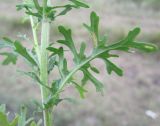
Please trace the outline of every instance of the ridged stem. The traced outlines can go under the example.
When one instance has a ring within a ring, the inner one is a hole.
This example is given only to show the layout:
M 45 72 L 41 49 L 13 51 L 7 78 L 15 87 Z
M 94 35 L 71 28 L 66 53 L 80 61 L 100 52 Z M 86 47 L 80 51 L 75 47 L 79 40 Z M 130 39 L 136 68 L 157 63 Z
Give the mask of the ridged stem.
M 43 0 L 43 16 L 42 23 L 41 40 L 41 51 L 40 72 L 40 78 L 43 84 L 48 85 L 48 54 L 46 49 L 49 45 L 50 28 L 50 24 L 45 14 L 46 13 L 47 1 L 49 0 Z M 43 111 L 44 125 L 45 126 L 53 126 L 52 123 L 52 110 L 48 109 L 46 109 Z M 44 103 L 48 98 L 49 97 L 49 93 L 47 89 L 46 88 L 41 86 L 41 90 L 42 104 L 44 104 Z
M 46 48 L 48 47 L 49 43 L 49 39 L 50 23 L 48 21 L 44 20 L 42 22 L 41 42 L 41 56 L 40 60 L 41 58 L 40 65 L 40 78 L 42 83 L 48 86 L 48 56 Z M 49 111 L 51 110 L 45 110 L 43 111 L 44 121 L 44 126 L 52 126 L 52 116 L 51 118 L 52 112 Z M 49 94 L 49 93 L 47 89 L 45 87 L 41 86 L 41 91 L 42 103 L 43 105 L 48 98 Z
M 34 47 L 38 58 L 40 73 L 40 79 L 43 84 L 47 86 L 48 86 L 48 54 L 46 49 L 49 45 L 50 27 L 50 25 L 49 20 L 48 22 L 45 12 L 46 14 L 47 1 L 50 5 L 50 0 L 43 0 L 43 18 L 41 24 L 42 24 L 41 29 L 41 42 L 39 47 L 39 45 L 37 35 L 37 31 L 35 25 L 34 19 L 33 16 L 30 16 L 30 19 L 33 36 L 34 42 Z M 44 111 L 43 109 L 43 114 L 44 126 L 53 126 L 52 115 L 52 110 L 50 109 L 45 109 Z M 49 95 L 48 88 L 47 90 L 44 86 L 40 86 L 41 92 L 41 94 L 42 104 L 44 108 L 44 104 L 47 99 L 48 99 Z

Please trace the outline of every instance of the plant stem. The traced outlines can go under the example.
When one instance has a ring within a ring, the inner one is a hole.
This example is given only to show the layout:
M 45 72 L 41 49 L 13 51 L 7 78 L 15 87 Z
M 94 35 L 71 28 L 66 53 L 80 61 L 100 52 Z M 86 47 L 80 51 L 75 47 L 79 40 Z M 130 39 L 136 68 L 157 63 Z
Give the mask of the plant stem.
M 40 78 L 43 84 L 48 85 L 48 56 L 46 48 L 48 47 L 49 43 L 49 33 L 50 25 L 48 21 L 44 20 L 42 22 L 41 42 L 41 54 L 40 69 Z M 49 110 L 45 110 L 43 111 L 44 121 L 44 126 L 52 126 L 51 115 L 52 114 Z M 48 99 L 49 93 L 48 95 L 48 90 L 44 87 L 41 86 L 41 92 L 42 100 L 42 104 L 46 103 L 44 102 Z
M 50 24 L 48 20 L 47 19 L 46 14 L 45 16 L 46 12 L 47 2 L 49 0 L 43 0 L 43 16 L 42 23 L 41 40 L 41 50 L 40 67 L 40 78 L 42 83 L 46 85 L 48 85 L 48 54 L 46 49 L 49 45 L 50 28 Z M 52 110 L 50 109 L 46 109 L 44 110 L 43 110 L 44 126 L 53 126 L 52 123 Z M 48 98 L 49 96 L 49 94 L 48 90 L 44 87 L 41 86 L 41 91 L 42 103 L 43 105 Z
M 30 16 L 30 19 L 32 31 L 33 35 L 34 43 L 34 47 L 37 54 L 38 60 L 39 64 L 40 62 L 40 50 L 38 42 L 37 34 L 37 30 L 36 30 L 34 21 L 33 16 Z
M 40 64 L 40 78 L 43 83 L 44 84 L 48 86 L 48 68 L 47 70 L 48 66 L 48 56 L 46 48 L 48 47 L 49 41 L 49 36 L 50 26 L 49 22 L 48 22 L 44 20 L 42 21 L 42 25 L 41 42 L 41 48 L 40 48 L 38 43 L 37 32 L 36 30 L 34 21 L 32 16 L 30 16 L 30 19 L 33 36 L 34 42 L 34 47 L 36 51 L 38 58 L 38 60 Z M 44 110 L 43 112 L 44 122 L 44 126 L 53 126 L 52 123 L 52 110 L 47 109 L 49 110 Z M 41 87 L 41 91 L 42 105 L 48 97 L 48 90 L 44 87 L 41 86 L 40 89 Z

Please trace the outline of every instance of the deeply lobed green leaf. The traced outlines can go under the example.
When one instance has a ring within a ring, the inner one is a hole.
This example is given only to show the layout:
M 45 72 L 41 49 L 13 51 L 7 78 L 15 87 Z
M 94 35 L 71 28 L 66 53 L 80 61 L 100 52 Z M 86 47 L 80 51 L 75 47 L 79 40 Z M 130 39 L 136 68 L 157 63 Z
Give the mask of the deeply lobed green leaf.
M 103 84 L 97 79 L 93 75 L 91 71 L 89 70 L 91 70 L 96 73 L 99 73 L 98 69 L 90 64 L 91 61 L 97 58 L 98 58 L 102 59 L 105 63 L 107 72 L 110 74 L 114 71 L 117 75 L 122 76 L 123 74 L 123 70 L 115 65 L 114 63 L 109 60 L 109 58 L 113 57 L 119 57 L 118 55 L 109 53 L 113 50 L 129 51 L 132 48 L 138 49 L 142 51 L 149 52 L 151 52 L 157 50 L 157 48 L 155 45 L 147 43 L 140 43 L 136 41 L 135 40 L 135 39 L 140 32 L 140 28 L 136 28 L 130 31 L 127 36 L 122 40 L 114 44 L 110 45 L 107 46 L 105 43 L 107 39 L 105 35 L 102 39 L 100 39 L 99 34 L 99 18 L 95 12 L 93 12 L 92 11 L 90 20 L 91 24 L 90 26 L 85 24 L 85 26 L 91 34 L 95 45 L 95 47 L 93 50 L 91 55 L 87 57 L 85 54 L 85 50 L 86 46 L 85 43 L 82 43 L 80 49 L 79 54 L 74 44 L 74 39 L 73 41 L 71 29 L 67 29 L 63 26 L 59 26 L 59 32 L 64 36 L 64 40 L 58 40 L 57 42 L 66 46 L 69 48 L 74 57 L 73 62 L 74 60 L 75 65 L 73 69 L 70 71 L 66 70 L 68 74 L 64 76 L 59 85 L 60 85 L 58 90 L 57 90 L 55 94 L 58 94 L 64 88 L 67 83 L 72 83 L 76 85 L 76 89 L 79 91 L 80 95 L 83 99 L 84 95 L 85 91 L 86 92 L 84 87 L 86 82 L 89 80 L 93 83 L 96 88 L 97 91 L 102 92 L 103 92 Z M 83 79 L 82 80 L 81 85 L 77 85 L 76 81 L 72 79 L 73 75 L 78 71 L 82 71 L 84 75 Z M 49 47 L 48 50 L 54 53 L 57 54 L 61 51 L 55 48 Z M 64 50 L 61 50 L 63 53 L 64 54 Z M 61 58 L 59 54 L 59 57 L 61 60 L 62 56 Z

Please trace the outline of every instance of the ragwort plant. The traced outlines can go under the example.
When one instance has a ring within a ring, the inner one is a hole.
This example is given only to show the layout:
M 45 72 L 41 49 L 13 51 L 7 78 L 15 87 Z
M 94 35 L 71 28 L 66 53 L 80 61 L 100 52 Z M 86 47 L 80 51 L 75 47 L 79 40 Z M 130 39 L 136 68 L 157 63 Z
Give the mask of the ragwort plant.
M 140 32 L 140 28 L 136 28 L 130 31 L 127 36 L 123 39 L 119 41 L 109 45 L 107 42 L 107 37 L 104 35 L 100 35 L 99 30 L 99 16 L 95 12 L 91 12 L 90 17 L 90 24 L 83 24 L 88 31 L 92 39 L 93 45 L 92 53 L 88 56 L 85 52 L 86 46 L 85 42 L 81 43 L 80 49 L 77 49 L 74 42 L 71 29 L 65 28 L 61 23 L 58 27 L 59 33 L 65 38 L 52 43 L 50 43 L 50 25 L 60 16 L 66 15 L 70 11 L 74 9 L 85 8 L 90 8 L 86 3 L 79 0 L 68 0 L 68 4 L 57 6 L 59 5 L 52 5 L 50 0 L 24 0 L 21 4 L 17 5 L 17 10 L 24 10 L 30 21 L 33 35 L 33 48 L 29 49 L 23 46 L 21 42 L 17 40 L 12 40 L 6 37 L 4 37 L 0 44 L 0 48 L 10 48 L 10 50 L 6 52 L 1 52 L 0 54 L 7 57 L 2 64 L 5 65 L 11 64 L 16 64 L 17 60 L 19 56 L 23 58 L 31 68 L 32 71 L 22 71 L 20 72 L 32 78 L 39 85 L 41 92 L 41 96 L 42 102 L 38 105 L 43 112 L 43 126 L 53 126 L 53 119 L 52 114 L 54 109 L 61 101 L 66 99 L 61 98 L 61 94 L 65 89 L 66 86 L 74 85 L 75 89 L 80 93 L 81 98 L 84 98 L 87 91 L 85 87 L 87 81 L 91 81 L 95 87 L 97 92 L 103 92 L 103 85 L 93 74 L 93 72 L 98 74 L 99 70 L 94 66 L 90 62 L 96 59 L 102 59 L 106 65 L 106 69 L 109 75 L 113 72 L 122 77 L 124 71 L 120 68 L 111 61 L 110 58 L 119 57 L 119 54 L 112 54 L 112 51 L 116 50 L 126 52 L 130 52 L 130 49 L 134 48 L 146 52 L 151 52 L 156 50 L 157 48 L 155 45 L 136 41 L 135 39 Z M 27 120 L 26 117 L 26 109 L 22 107 L 21 114 L 17 115 L 10 123 L 7 119 L 7 115 L 5 111 L 5 106 L 1 104 L 0 111 L 0 126 L 24 126 L 29 124 L 31 126 L 39 126 L 41 122 L 35 123 L 33 119 L 31 118 Z M 73 62 L 74 64 L 73 68 L 68 68 L 67 62 L 67 58 L 63 57 L 67 50 L 64 50 L 64 46 L 68 47 L 68 49 L 73 56 Z M 49 75 L 56 66 L 59 71 L 59 79 L 54 80 L 50 83 L 48 80 Z M 84 75 L 81 80 L 79 84 L 73 76 L 77 71 L 81 71 Z M 40 26 L 41 30 L 41 38 L 37 34 Z M 55 47 L 56 42 L 60 47 L 59 48 Z

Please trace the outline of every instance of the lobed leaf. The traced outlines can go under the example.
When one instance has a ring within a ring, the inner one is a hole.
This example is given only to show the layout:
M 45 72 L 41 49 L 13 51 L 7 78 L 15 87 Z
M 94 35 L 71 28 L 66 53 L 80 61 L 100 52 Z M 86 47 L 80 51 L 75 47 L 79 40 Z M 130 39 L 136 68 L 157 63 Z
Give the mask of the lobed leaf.
M 155 45 L 143 43 L 139 43 L 135 41 L 135 39 L 140 32 L 140 28 L 136 28 L 130 31 L 127 36 L 122 40 L 116 43 L 106 46 L 105 44 L 108 38 L 104 35 L 101 39 L 99 36 L 99 32 L 98 28 L 99 24 L 99 18 L 95 12 L 92 12 L 90 18 L 91 26 L 84 24 L 85 26 L 91 34 L 94 42 L 96 45 L 93 50 L 91 55 L 87 57 L 85 54 L 85 50 L 86 46 L 83 42 L 81 45 L 79 53 L 78 53 L 76 48 L 75 47 L 74 42 L 72 38 L 71 29 L 67 29 L 62 26 L 59 26 L 59 32 L 64 36 L 64 40 L 58 40 L 58 43 L 65 45 L 69 48 L 74 57 L 73 62 L 74 60 L 75 66 L 71 71 L 68 71 L 68 75 L 64 76 L 59 85 L 59 87 L 58 91 L 56 91 L 55 95 L 59 94 L 62 91 L 66 84 L 71 82 L 74 83 L 72 77 L 77 71 L 82 71 L 84 75 L 84 76 L 81 83 L 82 83 L 82 88 L 89 79 L 92 82 L 96 88 L 97 91 L 102 92 L 103 90 L 103 84 L 93 76 L 89 69 L 96 73 L 99 73 L 98 69 L 90 64 L 91 61 L 97 58 L 99 58 L 103 59 L 106 65 L 106 69 L 110 75 L 113 71 L 114 72 L 120 76 L 124 75 L 122 69 L 118 67 L 108 59 L 111 57 L 119 57 L 118 55 L 114 54 L 110 54 L 110 51 L 114 50 L 129 51 L 129 49 L 134 48 L 149 52 L 151 51 L 155 51 L 157 48 Z M 84 90 L 80 89 L 77 85 L 80 95 L 83 97 Z M 51 48 L 50 47 L 50 51 L 54 52 L 59 53 L 59 50 Z M 62 49 L 61 51 L 63 52 L 64 53 Z
M 52 71 L 56 64 L 56 56 L 52 55 L 54 56 L 49 57 L 48 66 L 48 73 L 50 73 Z
M 72 11 L 72 6 L 68 5 L 66 5 L 65 7 L 64 5 L 65 9 L 60 12 L 57 16 L 66 15 L 71 9 Z
M 63 99 L 60 99 L 59 96 L 51 97 L 53 96 L 49 97 L 45 102 L 44 105 L 45 109 L 48 109 L 55 105 L 57 106 L 62 100 L 63 102 Z
M 63 27 L 64 26 L 59 26 L 58 28 L 60 33 L 64 35 L 65 40 L 58 40 L 57 42 L 65 45 L 69 48 L 70 48 L 71 51 L 76 55 L 77 55 L 77 51 L 76 51 L 75 47 L 71 34 L 71 29 L 68 29 L 68 30 Z
M 122 76 L 123 76 L 123 70 L 115 65 L 115 64 L 108 60 L 109 59 L 104 59 L 104 60 L 106 64 L 106 68 L 108 72 L 108 74 L 111 74 L 113 70 L 117 75 Z
M 67 14 L 68 12 L 74 8 L 81 8 L 81 7 L 85 8 L 89 8 L 89 6 L 87 4 L 77 0 L 68 0 L 74 4 L 72 5 L 73 4 L 69 4 L 62 6 L 57 6 L 53 7 L 54 9 L 61 8 L 65 8 L 55 17 L 59 17 L 58 16 Z
M 84 77 L 85 75 L 88 79 L 89 80 L 93 83 L 95 87 L 97 92 L 99 92 L 103 93 L 103 87 L 104 87 L 102 83 L 98 80 L 87 70 L 83 69 L 82 72 L 83 70 Z
M 14 44 L 15 48 L 15 52 L 16 52 L 23 57 L 30 63 L 34 66 L 38 66 L 37 63 L 33 57 L 32 55 L 31 57 L 31 55 L 27 50 L 25 47 L 23 47 L 21 43 L 17 41 L 16 40 Z
M 5 52 L 4 53 L 0 53 L 0 55 L 3 55 L 7 57 L 2 63 L 3 65 L 7 65 L 11 63 L 14 64 L 16 64 L 17 59 L 17 55 L 15 53 L 11 53 Z
M 8 48 L 6 47 L 10 48 L 14 48 L 14 42 L 10 39 L 6 37 L 4 37 L 2 42 L 1 40 L 0 42 L 0 48 Z
M 86 90 L 81 86 L 79 85 L 74 81 L 71 82 L 75 85 L 75 86 L 79 93 L 81 98 L 85 98 L 84 93 L 86 93 L 88 91 Z
M 98 32 L 99 26 L 99 16 L 96 16 L 98 15 L 94 12 L 92 12 L 91 15 L 90 19 L 91 21 L 91 26 L 90 26 L 92 31 L 96 36 L 99 41 L 99 30 Z
M 61 79 L 57 80 L 54 80 L 51 85 L 51 88 L 53 95 L 59 90 Z
M 100 73 L 98 69 L 96 67 L 90 66 L 90 69 L 94 72 L 98 74 Z
M 89 7 L 86 3 L 81 2 L 77 0 L 68 0 L 70 1 L 76 5 L 78 7 L 90 8 Z
M 86 24 L 83 25 L 86 27 L 86 28 L 90 33 L 93 40 L 94 45 L 95 47 L 98 46 L 100 40 L 98 39 L 100 39 L 99 36 L 99 17 L 95 12 L 91 12 L 90 17 L 90 26 Z M 103 40 L 105 40 L 106 38 L 105 36 Z M 101 41 L 103 42 L 105 41 Z
M 158 47 L 155 45 L 150 43 L 138 42 L 132 42 L 134 43 L 130 43 L 129 46 L 136 49 L 146 52 L 152 52 L 158 50 Z
M 148 52 L 152 52 L 157 50 L 159 48 L 155 45 L 150 43 L 139 42 L 135 41 L 136 36 L 140 33 L 140 28 L 136 28 L 134 29 L 128 33 L 128 36 L 123 40 L 118 43 L 119 44 L 121 45 L 120 50 L 125 51 L 131 49 L 129 48 L 134 48 L 139 50 L 141 51 Z
M 75 57 L 78 58 L 74 61 L 76 65 L 77 64 L 78 64 L 82 61 L 86 59 L 85 51 L 86 47 L 86 44 L 85 43 L 81 43 L 80 50 L 78 56 Z M 76 55 L 77 55 L 77 54 L 76 53 Z

